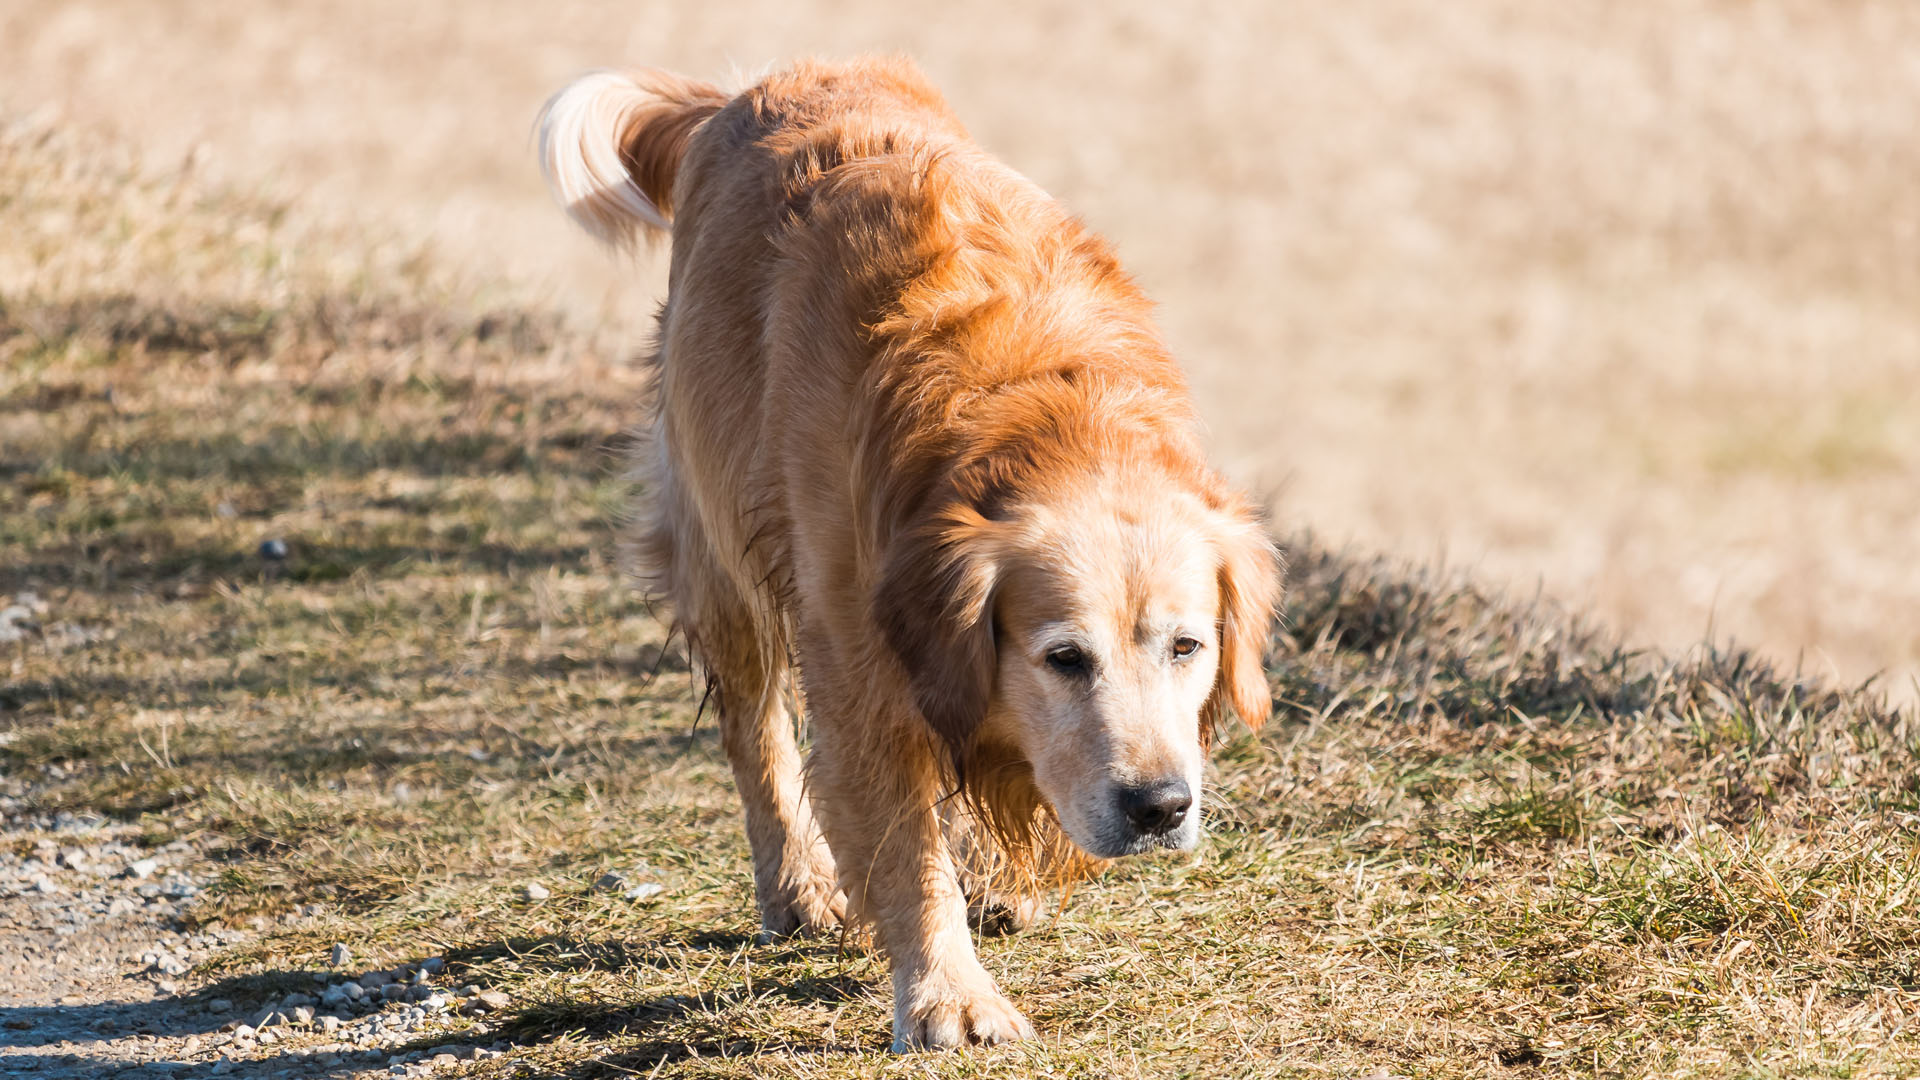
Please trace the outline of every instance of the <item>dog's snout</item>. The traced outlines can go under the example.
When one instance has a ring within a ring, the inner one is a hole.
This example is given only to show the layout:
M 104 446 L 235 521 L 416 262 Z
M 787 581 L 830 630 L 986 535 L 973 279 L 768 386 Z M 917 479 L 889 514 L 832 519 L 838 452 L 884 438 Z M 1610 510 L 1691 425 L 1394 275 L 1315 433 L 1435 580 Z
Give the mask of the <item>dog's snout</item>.
M 1146 785 L 1124 788 L 1119 795 L 1121 807 L 1129 823 L 1141 834 L 1164 834 L 1179 828 L 1183 823 L 1192 803 L 1191 789 L 1184 779 L 1170 779 Z

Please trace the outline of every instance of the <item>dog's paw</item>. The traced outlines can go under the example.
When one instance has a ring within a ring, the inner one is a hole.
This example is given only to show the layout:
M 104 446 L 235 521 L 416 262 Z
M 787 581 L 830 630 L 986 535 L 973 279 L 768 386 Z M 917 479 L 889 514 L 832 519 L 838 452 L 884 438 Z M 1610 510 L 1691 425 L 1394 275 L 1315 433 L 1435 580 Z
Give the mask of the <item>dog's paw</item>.
M 839 927 L 845 919 L 846 902 L 830 872 L 810 874 L 799 882 L 784 883 L 761 904 L 762 926 L 758 941 L 763 944 L 790 937 L 809 937 L 824 934 Z
M 969 901 L 968 913 L 969 925 L 985 936 L 1003 936 L 1024 932 L 1040 914 L 1042 906 L 1038 898 L 1022 894 L 1003 894 L 996 891 L 990 891 L 977 900 Z
M 966 991 L 954 986 L 944 992 L 928 994 L 928 987 L 920 986 L 914 996 L 922 1002 L 904 1011 L 896 1010 L 892 1048 L 895 1053 L 989 1045 L 1034 1037 L 1035 1031 L 1030 1022 L 989 982 L 987 989 Z

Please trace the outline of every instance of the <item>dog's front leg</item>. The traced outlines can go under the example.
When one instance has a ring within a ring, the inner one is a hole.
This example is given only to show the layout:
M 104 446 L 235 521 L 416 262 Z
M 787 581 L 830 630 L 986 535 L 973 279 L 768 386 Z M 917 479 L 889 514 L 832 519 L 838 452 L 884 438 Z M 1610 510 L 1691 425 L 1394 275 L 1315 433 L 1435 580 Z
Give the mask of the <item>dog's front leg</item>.
M 821 718 L 815 753 L 816 798 L 850 905 L 871 923 L 890 961 L 894 997 L 893 1046 L 894 1052 L 998 1043 L 1033 1036 L 1033 1027 L 1001 993 L 976 956 L 967 921 L 966 900 L 939 821 L 940 776 L 928 740 L 918 731 L 881 739 L 863 725 L 834 725 Z

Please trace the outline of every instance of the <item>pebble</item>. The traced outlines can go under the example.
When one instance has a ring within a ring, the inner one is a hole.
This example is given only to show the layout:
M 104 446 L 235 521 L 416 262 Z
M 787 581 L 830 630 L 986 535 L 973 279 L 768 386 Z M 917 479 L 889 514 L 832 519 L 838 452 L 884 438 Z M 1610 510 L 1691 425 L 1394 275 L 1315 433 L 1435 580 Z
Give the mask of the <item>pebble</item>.
M 536 882 L 529 882 L 524 887 L 524 893 L 527 900 L 532 901 L 539 901 L 547 899 L 551 896 L 550 890 Z
M 615 892 L 622 891 L 626 886 L 626 876 L 618 871 L 609 871 L 601 876 L 594 884 L 595 890 L 603 892 Z
M 652 899 L 664 893 L 664 886 L 658 883 L 646 882 L 625 891 L 623 897 L 630 901 L 639 901 Z
M 129 879 L 138 880 L 148 877 L 158 869 L 158 860 L 150 857 L 137 860 L 127 864 L 121 875 Z
M 351 960 L 351 954 L 347 946 L 341 943 L 337 943 L 332 946 L 329 956 L 329 965 L 337 968 L 345 966 Z
M 213 999 L 207 1004 L 208 1012 L 216 1014 L 223 1014 L 229 1012 L 233 1007 L 231 1001 L 227 999 Z

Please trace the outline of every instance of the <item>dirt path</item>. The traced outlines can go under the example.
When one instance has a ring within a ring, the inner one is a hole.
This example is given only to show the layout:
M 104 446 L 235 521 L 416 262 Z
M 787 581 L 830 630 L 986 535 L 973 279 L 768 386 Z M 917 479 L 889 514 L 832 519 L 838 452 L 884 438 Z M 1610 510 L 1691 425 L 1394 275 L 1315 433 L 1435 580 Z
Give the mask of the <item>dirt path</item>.
M 473 1058 L 499 1056 L 502 1049 L 485 1045 L 487 1026 L 473 1019 L 491 1004 L 470 989 L 434 986 L 432 961 L 396 972 L 311 974 L 312 994 L 266 988 L 300 978 L 289 973 L 208 983 L 189 974 L 196 963 L 251 937 L 251 931 L 218 928 L 189 930 L 191 910 L 219 872 L 207 852 L 184 840 L 147 850 L 133 828 L 70 813 L 51 819 L 9 814 L 0 828 L 0 1076 L 44 1078 L 139 1077 L 278 1077 L 420 1075 Z M 456 1041 L 422 1048 L 437 1030 L 458 1029 Z M 347 997 L 346 984 L 370 984 Z
M 228 931 L 189 933 L 182 920 L 210 876 L 204 854 L 181 842 L 151 853 L 137 845 L 134 830 L 64 813 L 59 820 L 8 818 L 0 840 L 0 1006 L 0 1076 L 210 1075 L 219 1057 L 223 1019 L 182 988 L 179 978 L 195 960 L 242 935 Z

